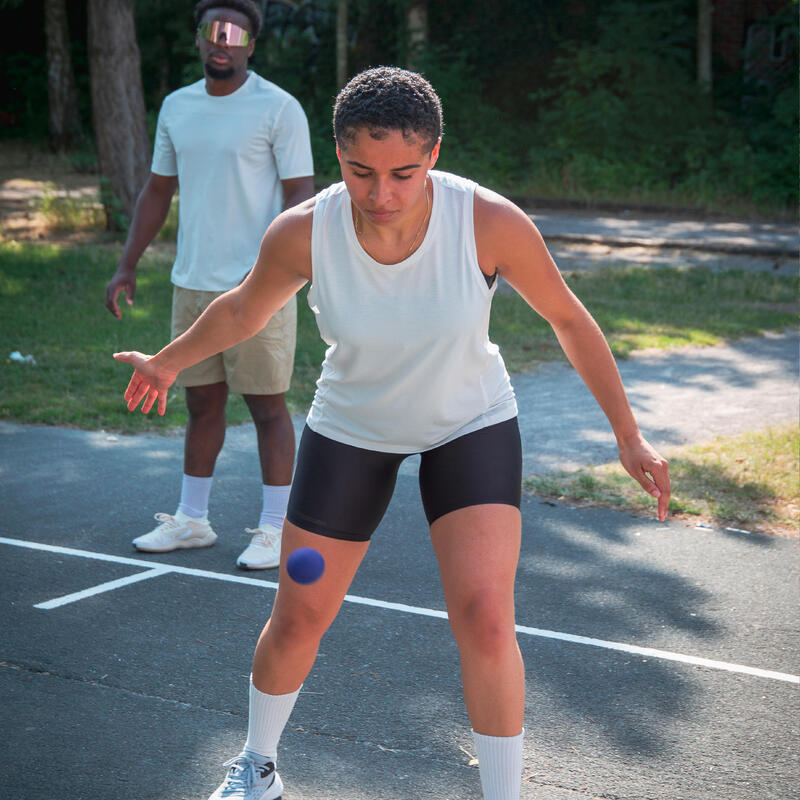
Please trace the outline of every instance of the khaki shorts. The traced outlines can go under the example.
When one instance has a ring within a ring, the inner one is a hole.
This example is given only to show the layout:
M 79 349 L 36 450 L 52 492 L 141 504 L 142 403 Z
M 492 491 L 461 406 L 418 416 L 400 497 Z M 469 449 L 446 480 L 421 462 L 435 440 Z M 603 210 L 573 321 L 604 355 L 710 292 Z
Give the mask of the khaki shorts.
M 285 393 L 289 389 L 293 368 L 296 340 L 296 298 L 292 297 L 288 303 L 274 315 L 263 329 L 253 337 L 180 372 L 175 385 L 186 387 L 203 386 L 225 381 L 233 392 L 240 394 L 268 395 Z M 211 302 L 224 292 L 198 291 L 174 286 L 172 309 L 171 335 L 173 339 L 187 330 Z

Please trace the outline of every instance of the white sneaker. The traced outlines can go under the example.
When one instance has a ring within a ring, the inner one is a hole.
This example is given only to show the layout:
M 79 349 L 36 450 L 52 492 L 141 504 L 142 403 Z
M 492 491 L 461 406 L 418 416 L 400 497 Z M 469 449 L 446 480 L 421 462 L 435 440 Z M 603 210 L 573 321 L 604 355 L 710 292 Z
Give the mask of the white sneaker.
M 253 570 L 279 567 L 281 543 L 281 531 L 276 527 L 268 524 L 256 529 L 245 528 L 246 532 L 253 535 L 250 543 L 238 558 L 236 563 L 240 568 Z
M 243 753 L 223 765 L 230 769 L 225 779 L 208 800 L 221 800 L 225 798 L 238 798 L 242 800 L 281 800 L 283 785 L 272 761 L 261 764 L 256 762 L 250 757 Z
M 195 519 L 177 511 L 174 516 L 161 512 L 155 513 L 155 519 L 161 523 L 152 531 L 136 538 L 132 543 L 138 550 L 146 552 L 167 552 L 177 549 L 209 547 L 215 543 L 217 536 L 206 519 Z

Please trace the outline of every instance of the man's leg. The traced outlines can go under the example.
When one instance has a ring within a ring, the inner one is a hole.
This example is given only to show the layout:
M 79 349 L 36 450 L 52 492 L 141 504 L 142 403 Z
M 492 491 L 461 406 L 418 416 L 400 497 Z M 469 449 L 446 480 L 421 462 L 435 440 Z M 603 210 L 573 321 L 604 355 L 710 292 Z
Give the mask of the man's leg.
M 280 555 L 282 529 L 291 487 L 295 448 L 294 431 L 283 393 L 277 394 L 243 394 L 255 424 L 262 477 L 262 507 L 257 528 L 245 530 L 252 535 L 250 543 L 237 559 L 237 566 L 244 569 L 267 569 L 278 567 Z
M 207 519 L 208 504 L 215 462 L 224 442 L 225 432 L 225 406 L 228 394 L 228 385 L 224 381 L 206 385 L 187 387 L 185 393 L 189 419 L 185 433 L 184 452 L 184 471 L 178 508 L 175 514 L 156 513 L 156 518 L 161 523 L 154 530 L 134 540 L 133 544 L 137 549 L 147 552 L 166 552 L 178 549 L 205 547 L 213 545 L 217 538 Z
M 247 404 L 256 427 L 258 447 L 263 483 L 268 486 L 287 486 L 291 483 L 295 451 L 295 437 L 292 422 L 285 400 L 285 393 L 269 395 L 244 394 L 244 399 Z
M 198 386 L 186 387 L 185 392 L 189 420 L 186 428 L 184 454 L 184 474 L 204 478 L 212 477 L 215 464 L 224 442 L 225 434 L 225 410 L 228 394 L 228 385 L 222 381 L 213 384 Z

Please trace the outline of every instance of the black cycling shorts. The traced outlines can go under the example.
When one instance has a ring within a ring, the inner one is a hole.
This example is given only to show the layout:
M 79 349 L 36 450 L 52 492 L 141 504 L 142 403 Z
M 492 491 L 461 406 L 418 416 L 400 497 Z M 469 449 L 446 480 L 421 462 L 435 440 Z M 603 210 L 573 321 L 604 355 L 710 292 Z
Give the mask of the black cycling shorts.
M 316 433 L 306 426 L 301 437 L 296 468 L 286 516 L 289 522 L 303 529 L 332 538 L 354 541 L 368 541 L 380 522 L 392 497 L 400 464 L 409 455 L 379 452 L 340 443 Z M 517 418 L 512 419 L 472 432 L 421 454 L 419 482 L 423 505 L 429 524 L 445 514 L 467 506 L 498 503 L 520 507 L 522 459 L 521 444 Z

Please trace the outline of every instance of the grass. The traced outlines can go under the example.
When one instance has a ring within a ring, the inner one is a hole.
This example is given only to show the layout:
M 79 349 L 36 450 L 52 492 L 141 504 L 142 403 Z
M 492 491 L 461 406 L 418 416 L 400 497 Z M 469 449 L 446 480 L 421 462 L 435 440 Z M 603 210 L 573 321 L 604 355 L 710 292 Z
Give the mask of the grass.
M 123 321 L 115 320 L 104 307 L 105 285 L 114 271 L 120 244 L 68 245 L 0 241 L 0 355 L 0 420 L 133 432 L 183 426 L 187 420 L 178 389 L 174 390 L 165 419 L 127 413 L 120 400 L 129 376 L 126 368 L 111 360 L 111 353 L 122 348 L 154 352 L 168 340 L 171 292 L 169 277 L 171 254 L 151 249 L 140 262 L 136 306 L 124 309 Z M 568 279 L 604 329 L 616 355 L 623 358 L 635 349 L 717 343 L 725 339 L 784 328 L 796 322 L 794 279 L 780 275 L 733 272 L 715 274 L 703 269 L 655 269 L 642 267 L 574 273 Z M 519 371 L 562 355 L 551 329 L 516 296 L 501 294 L 495 296 L 491 336 L 500 345 L 510 371 Z M 292 410 L 303 412 L 309 405 L 325 349 L 303 291 L 298 299 L 298 341 L 294 379 L 288 398 Z M 250 419 L 241 398 L 231 397 L 228 420 L 233 424 Z M 6 356 L 15 350 L 35 356 L 36 367 L 10 361 Z
M 796 287 L 794 279 L 787 276 L 736 271 L 716 272 L 702 268 L 657 268 L 630 266 L 566 274 L 567 283 L 582 300 L 603 330 L 616 357 L 625 358 L 638 349 L 716 345 L 722 341 L 786 328 L 797 323 Z M 530 368 L 532 362 L 564 358 L 563 354 L 548 324 L 532 312 L 525 302 L 516 295 L 495 295 L 490 335 L 500 346 L 510 372 Z
M 35 203 L 35 209 L 43 218 L 45 231 L 49 233 L 97 233 L 106 227 L 106 216 L 98 192 L 73 192 L 62 186 L 49 182 L 41 196 Z M 178 222 L 178 198 L 177 193 L 172 200 L 166 220 L 156 236 L 157 241 L 174 242 L 177 236 Z
M 167 413 L 163 418 L 128 413 L 121 402 L 130 371 L 110 358 L 113 351 L 131 348 L 153 353 L 169 340 L 171 254 L 149 251 L 139 264 L 135 305 L 131 309 L 123 304 L 123 321 L 116 320 L 104 307 L 105 287 L 114 270 L 120 245 L 62 246 L 0 242 L 0 316 L 5 320 L 0 335 L 0 419 L 18 422 L 74 426 L 79 428 L 115 430 L 128 433 L 184 426 L 187 417 L 179 388 L 171 391 Z M 311 311 L 301 296 L 298 300 L 298 345 L 295 378 L 287 399 L 294 410 L 304 410 L 311 397 L 324 351 Z M 228 419 L 233 424 L 251 419 L 242 398 L 233 395 L 228 405 Z M 35 356 L 36 366 L 12 362 L 6 355 L 15 350 Z
M 678 448 L 665 454 L 670 463 L 672 494 L 669 508 L 672 515 L 689 521 L 742 530 L 797 536 L 800 528 L 800 436 L 796 424 L 779 428 L 769 428 L 733 437 L 719 437 L 707 444 Z M 577 505 L 598 505 L 639 514 L 654 514 L 656 501 L 641 490 L 618 463 L 590 467 L 569 473 L 562 472 L 528 478 L 525 483 L 527 489 L 538 495 Z

